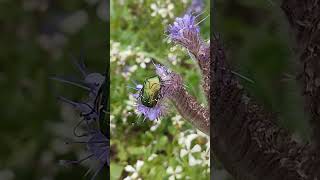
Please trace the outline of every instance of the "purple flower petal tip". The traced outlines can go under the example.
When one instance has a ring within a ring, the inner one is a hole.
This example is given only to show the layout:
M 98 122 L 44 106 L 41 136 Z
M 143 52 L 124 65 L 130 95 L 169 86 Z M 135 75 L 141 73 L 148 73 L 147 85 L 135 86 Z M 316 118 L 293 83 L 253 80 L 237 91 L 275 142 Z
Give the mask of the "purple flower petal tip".
M 137 107 L 138 112 L 142 114 L 150 120 L 152 121 L 161 117 L 165 112 L 165 107 L 160 104 L 158 104 L 154 107 L 153 108 L 147 107 L 141 104 L 138 104 Z
M 97 132 L 92 135 L 87 144 L 87 147 L 88 149 L 100 163 L 105 164 L 105 163 L 109 164 L 109 141 L 101 132 Z

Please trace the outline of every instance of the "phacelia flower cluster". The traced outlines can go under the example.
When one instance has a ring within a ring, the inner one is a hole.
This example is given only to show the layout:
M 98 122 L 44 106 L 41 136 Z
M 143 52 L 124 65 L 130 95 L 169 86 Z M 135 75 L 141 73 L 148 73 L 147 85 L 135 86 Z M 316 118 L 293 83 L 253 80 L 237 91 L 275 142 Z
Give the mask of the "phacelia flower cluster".
M 167 100 L 176 92 L 176 90 L 182 87 L 182 81 L 181 77 L 171 71 L 164 66 L 159 64 L 155 64 L 156 72 L 157 76 L 148 78 L 144 81 L 143 85 L 137 83 L 136 87 L 137 93 L 133 95 L 136 99 L 136 109 L 138 114 L 142 115 L 150 120 L 160 119 L 159 118 L 165 115 L 168 110 L 167 104 Z
M 189 14 L 186 14 L 182 17 L 178 17 L 172 24 L 168 26 L 167 30 L 169 38 L 174 42 L 179 44 L 183 46 L 188 49 L 191 53 L 196 55 L 198 52 L 200 48 L 202 41 L 200 35 L 200 29 L 198 25 L 197 23 L 196 25 L 196 17 Z

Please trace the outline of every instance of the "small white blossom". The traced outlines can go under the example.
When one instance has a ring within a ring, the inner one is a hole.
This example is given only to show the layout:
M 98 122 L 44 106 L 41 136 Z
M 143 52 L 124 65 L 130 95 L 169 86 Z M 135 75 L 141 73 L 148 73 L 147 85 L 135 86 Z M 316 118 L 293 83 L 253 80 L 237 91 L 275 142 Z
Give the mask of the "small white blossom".
M 173 125 L 174 125 L 180 128 L 184 123 L 184 119 L 183 121 L 181 115 L 174 115 L 176 116 L 172 117 L 172 121 Z
M 141 65 L 139 66 L 144 69 L 146 68 L 146 64 L 151 62 L 151 59 L 149 57 L 145 57 L 145 54 L 141 52 L 137 52 L 137 55 L 136 62 Z
M 113 130 L 116 128 L 115 117 L 115 116 L 111 114 L 110 117 L 110 129 Z
M 169 1 L 163 2 L 157 1 L 156 3 L 152 3 L 150 6 L 150 7 L 152 11 L 151 16 L 155 16 L 159 15 L 160 17 L 164 19 L 170 17 L 168 18 L 173 18 L 174 16 L 173 12 L 174 6 L 174 4 Z
M 187 136 L 185 140 L 185 148 L 181 149 L 180 153 L 180 157 L 182 158 L 187 155 L 188 155 L 189 166 L 193 166 L 201 163 L 202 161 L 195 158 L 193 155 L 195 153 L 201 152 L 201 146 L 197 144 L 195 146 L 191 147 L 191 144 L 194 139 L 198 137 L 198 135 L 196 134 L 191 134 Z
M 135 165 L 134 167 L 131 165 L 129 165 L 125 166 L 125 170 L 126 172 L 131 173 L 131 175 L 126 177 L 124 180 L 138 180 L 142 178 L 139 178 L 139 172 L 143 165 L 144 165 L 144 161 L 138 160 Z
M 151 161 L 155 159 L 158 155 L 153 153 L 152 155 L 148 157 L 148 161 Z
M 169 178 L 169 180 L 174 180 L 183 178 L 182 177 L 182 173 L 181 175 L 182 171 L 182 167 L 180 166 L 178 166 L 174 169 L 173 167 L 169 166 L 166 171 L 168 175 L 169 174 L 170 175 Z
M 161 122 L 160 120 L 156 120 L 152 122 L 155 123 L 151 126 L 150 130 L 153 131 L 154 131 L 160 126 Z

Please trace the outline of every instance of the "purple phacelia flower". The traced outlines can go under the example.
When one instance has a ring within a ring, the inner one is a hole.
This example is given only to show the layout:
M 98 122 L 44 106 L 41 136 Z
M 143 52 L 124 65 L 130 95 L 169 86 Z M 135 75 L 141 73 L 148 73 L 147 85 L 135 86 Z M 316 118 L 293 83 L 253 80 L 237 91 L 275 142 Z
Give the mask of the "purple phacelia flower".
M 146 79 L 143 85 L 137 83 L 135 89 L 139 92 L 133 95 L 136 99 L 136 108 L 138 115 L 142 115 L 150 120 L 158 119 L 166 114 L 168 110 L 167 104 L 167 100 L 175 93 L 178 88 L 182 87 L 182 81 L 181 77 L 174 73 L 164 66 L 159 64 L 155 64 L 157 76 L 152 77 Z
M 158 102 L 156 106 L 152 107 L 148 107 L 144 105 L 140 102 L 138 103 L 137 104 L 137 108 L 138 114 L 142 114 L 145 117 L 152 121 L 158 119 L 164 115 L 165 115 L 166 111 L 166 106 Z
M 166 106 L 164 105 L 163 96 L 160 94 L 157 95 L 156 103 L 152 105 L 152 106 L 145 103 L 143 103 L 143 94 L 146 87 L 145 87 L 141 84 L 136 84 L 136 87 L 133 89 L 137 90 L 137 94 L 132 94 L 136 101 L 136 112 L 138 115 L 142 115 L 146 118 L 152 121 L 158 119 L 164 115 L 165 115 L 166 111 Z
M 197 54 L 201 45 L 200 30 L 199 26 L 196 23 L 195 19 L 196 17 L 189 14 L 185 14 L 182 18 L 180 17 L 176 18 L 173 24 L 169 25 L 167 30 L 169 37 L 172 41 L 181 45 L 188 49 L 191 53 L 196 54 Z

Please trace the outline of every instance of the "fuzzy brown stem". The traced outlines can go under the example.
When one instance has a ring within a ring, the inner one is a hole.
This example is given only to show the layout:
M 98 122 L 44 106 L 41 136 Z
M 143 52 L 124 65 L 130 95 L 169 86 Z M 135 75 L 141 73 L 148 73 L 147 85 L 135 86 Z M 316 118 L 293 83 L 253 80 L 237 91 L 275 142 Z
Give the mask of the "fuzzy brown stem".
M 209 136 L 210 134 L 210 128 L 209 113 L 208 109 L 207 109 L 199 104 L 194 97 L 189 94 L 184 88 L 179 88 L 170 98 L 170 99 L 174 104 L 176 108 L 182 117 L 187 120 L 195 127 L 201 131 Z
M 211 92 L 210 108 L 211 112 L 211 118 L 214 122 L 211 128 L 211 133 L 212 151 L 224 166 L 235 179 L 240 180 L 306 180 L 320 178 L 320 169 L 319 158 L 310 145 L 306 145 L 300 144 L 294 140 L 286 130 L 279 128 L 276 124 L 277 119 L 272 113 L 268 112 L 260 105 L 253 101 L 249 95 L 245 93 L 239 82 L 233 74 L 226 63 L 226 58 L 222 47 L 217 39 L 213 40 L 211 46 L 214 57 L 211 68 L 213 72 L 212 80 L 212 84 L 214 88 Z

